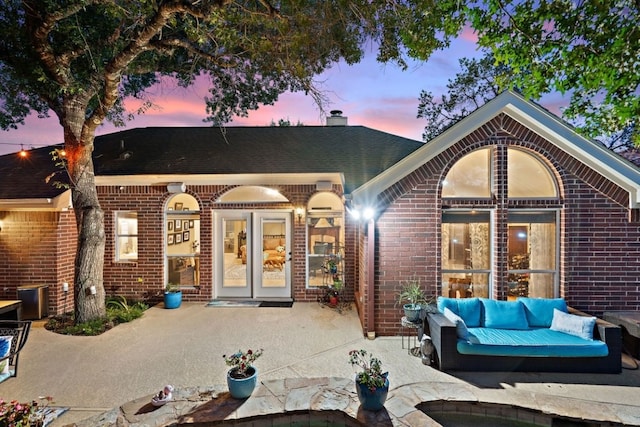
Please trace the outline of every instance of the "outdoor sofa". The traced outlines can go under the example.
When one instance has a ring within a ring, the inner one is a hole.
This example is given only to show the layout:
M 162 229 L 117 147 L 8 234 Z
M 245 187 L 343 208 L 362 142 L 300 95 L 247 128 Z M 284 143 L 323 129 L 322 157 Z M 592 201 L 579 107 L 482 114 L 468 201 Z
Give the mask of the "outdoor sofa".
M 513 301 L 502 301 L 480 298 L 451 298 L 439 297 L 437 303 L 438 309 L 437 313 L 427 313 L 424 320 L 425 333 L 430 334 L 434 348 L 436 365 L 443 371 L 510 371 L 555 372 L 621 373 L 622 330 L 617 326 L 568 307 L 563 299 L 519 298 Z

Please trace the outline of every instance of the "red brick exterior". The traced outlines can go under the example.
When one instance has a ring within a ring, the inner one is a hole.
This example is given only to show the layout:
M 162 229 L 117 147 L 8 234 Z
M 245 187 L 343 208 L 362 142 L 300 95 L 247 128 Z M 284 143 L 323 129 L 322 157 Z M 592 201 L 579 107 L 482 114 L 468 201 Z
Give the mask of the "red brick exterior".
M 504 224 L 509 209 L 545 207 L 560 210 L 560 294 L 574 307 L 598 315 L 607 310 L 635 310 L 640 303 L 640 213 L 628 209 L 629 197 L 626 191 L 504 114 L 499 115 L 379 194 L 379 211 L 373 234 L 366 223 L 357 223 L 345 214 L 345 298 L 355 301 L 364 331 L 384 335 L 398 335 L 401 307 L 395 303 L 399 283 L 410 277 L 418 277 L 429 295 L 439 295 L 441 291 L 440 234 L 443 202 L 440 196 L 442 179 L 457 160 L 473 150 L 491 145 L 495 146 L 493 163 L 496 170 L 505 170 L 507 147 L 516 146 L 534 153 L 548 165 L 559 184 L 560 194 L 557 200 L 511 201 L 503 197 L 507 189 L 507 173 L 500 174 L 494 183 L 495 200 L 472 200 L 446 201 L 446 208 L 491 208 L 495 214 L 497 231 L 494 235 L 493 298 L 504 299 L 506 295 L 506 264 L 504 254 L 507 233 Z M 98 192 L 105 217 L 106 248 L 105 253 L 104 284 L 107 295 L 119 295 L 138 300 L 160 301 L 164 285 L 164 208 L 170 195 L 165 186 L 100 186 Z M 15 299 L 17 285 L 38 283 L 49 284 L 50 314 L 71 311 L 73 305 L 73 268 L 77 236 L 73 211 L 52 212 L 1 211 L 2 230 L 0 234 L 0 298 Z M 277 204 L 225 204 L 224 209 L 254 210 L 285 209 L 292 211 L 293 235 L 291 274 L 294 301 L 316 301 L 322 291 L 306 288 L 306 225 L 293 214 L 296 207 L 304 207 L 317 189 L 312 185 L 275 185 L 289 202 Z M 189 185 L 186 191 L 198 200 L 200 209 L 200 288 L 184 289 L 185 301 L 207 302 L 213 297 L 213 211 L 223 207 L 214 202 L 233 186 Z M 138 215 L 138 262 L 115 262 L 114 211 L 135 210 Z M 62 282 L 70 283 L 69 293 L 62 292 Z M 342 188 L 334 185 L 333 192 L 342 197 Z M 371 314 L 368 304 L 372 297 L 374 304 Z
M 505 115 L 500 115 L 424 165 L 384 192 L 380 197 L 381 204 L 385 207 L 376 224 L 378 239 L 375 272 L 375 328 L 378 335 L 398 335 L 401 308 L 395 304 L 395 291 L 402 280 L 414 275 L 420 278 L 429 295 L 439 295 L 441 290 L 440 237 L 442 206 L 440 183 L 454 163 L 467 153 L 481 147 L 495 145 L 494 166 L 499 162 L 506 164 L 506 147 L 519 146 L 531 151 L 546 161 L 555 175 L 560 187 L 560 198 L 554 201 L 509 201 L 505 198 L 496 197 L 505 202 L 489 202 L 485 200 L 464 200 L 448 207 L 489 207 L 496 212 L 496 227 L 504 226 L 508 208 L 518 207 L 558 207 L 561 213 L 560 236 L 560 296 L 566 298 L 570 305 L 596 315 L 608 310 L 636 310 L 640 301 L 640 226 L 628 208 L 628 192 Z M 506 296 L 506 264 L 503 252 L 506 245 L 506 228 L 494 241 L 495 254 L 493 297 L 503 300 Z M 506 173 L 494 183 L 493 194 L 506 194 Z
M 0 265 L 0 299 L 17 299 L 17 286 L 39 284 L 48 286 L 49 303 L 48 314 L 59 314 L 73 309 L 73 278 L 77 236 L 73 211 L 44 212 L 40 211 L 5 211 L 0 213 L 3 226 L 0 232 L 0 257 L 3 261 Z M 70 292 L 62 292 L 62 282 L 70 283 Z

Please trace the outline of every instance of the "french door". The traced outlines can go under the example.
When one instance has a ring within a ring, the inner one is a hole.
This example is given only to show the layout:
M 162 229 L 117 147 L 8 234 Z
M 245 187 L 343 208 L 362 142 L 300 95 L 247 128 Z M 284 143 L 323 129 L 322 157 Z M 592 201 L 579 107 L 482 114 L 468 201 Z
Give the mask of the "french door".
M 214 281 L 215 298 L 278 299 L 288 299 L 292 298 L 290 265 L 291 253 L 291 212 L 279 210 L 275 211 L 253 211 L 219 210 L 214 212 L 214 264 L 215 268 Z

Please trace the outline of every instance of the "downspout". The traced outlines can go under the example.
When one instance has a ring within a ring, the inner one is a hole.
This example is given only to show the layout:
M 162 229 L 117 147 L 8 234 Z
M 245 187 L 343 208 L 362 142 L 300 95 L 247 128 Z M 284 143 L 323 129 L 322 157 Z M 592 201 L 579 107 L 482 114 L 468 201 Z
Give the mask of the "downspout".
M 367 224 L 368 230 L 367 261 L 367 290 L 366 307 L 367 319 L 366 323 L 367 337 L 369 339 L 375 339 L 374 307 L 375 299 L 374 297 L 375 269 L 375 246 L 376 242 L 375 235 L 375 222 L 373 218 L 369 219 Z

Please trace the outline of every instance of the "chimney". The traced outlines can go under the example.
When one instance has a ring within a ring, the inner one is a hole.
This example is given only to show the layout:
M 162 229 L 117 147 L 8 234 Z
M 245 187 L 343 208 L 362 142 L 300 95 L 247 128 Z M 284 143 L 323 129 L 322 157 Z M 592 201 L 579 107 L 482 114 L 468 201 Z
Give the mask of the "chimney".
M 342 116 L 342 111 L 340 110 L 334 110 L 330 111 L 331 116 L 327 117 L 326 121 L 326 125 L 329 126 L 347 126 L 347 117 Z

